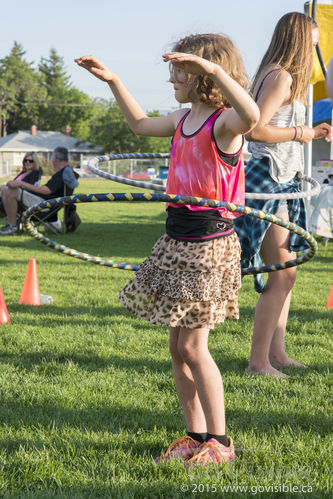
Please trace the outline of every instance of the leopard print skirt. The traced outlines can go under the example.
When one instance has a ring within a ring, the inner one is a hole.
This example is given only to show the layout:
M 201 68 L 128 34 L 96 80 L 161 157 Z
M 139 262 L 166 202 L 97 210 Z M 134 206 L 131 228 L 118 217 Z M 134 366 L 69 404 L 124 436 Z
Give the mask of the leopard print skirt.
M 215 239 L 205 242 L 188 242 L 178 241 L 165 234 L 156 242 L 149 257 L 141 264 L 134 278 L 121 290 L 119 298 L 122 304 L 138 317 L 155 324 L 186 328 L 213 328 L 214 324 L 223 322 L 225 318 L 239 319 L 238 302 L 238 290 L 241 286 L 240 247 L 237 235 L 234 233 L 229 236 Z

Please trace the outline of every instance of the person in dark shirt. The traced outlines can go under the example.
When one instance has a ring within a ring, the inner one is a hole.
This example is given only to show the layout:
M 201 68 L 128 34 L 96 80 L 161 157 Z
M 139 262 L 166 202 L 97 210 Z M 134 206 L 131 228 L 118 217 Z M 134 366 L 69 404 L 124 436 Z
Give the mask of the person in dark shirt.
M 73 190 L 78 186 L 78 182 L 71 167 L 68 164 L 68 150 L 63 147 L 58 147 L 53 150 L 52 162 L 55 173 L 45 185 L 39 186 L 32 185 L 22 180 L 17 179 L 10 182 L 9 188 L 3 194 L 3 203 L 8 219 L 7 225 L 0 229 L 0 235 L 14 235 L 18 233 L 17 222 L 18 201 L 21 201 L 23 205 L 27 208 L 44 200 L 63 196 L 65 184 L 69 189 Z

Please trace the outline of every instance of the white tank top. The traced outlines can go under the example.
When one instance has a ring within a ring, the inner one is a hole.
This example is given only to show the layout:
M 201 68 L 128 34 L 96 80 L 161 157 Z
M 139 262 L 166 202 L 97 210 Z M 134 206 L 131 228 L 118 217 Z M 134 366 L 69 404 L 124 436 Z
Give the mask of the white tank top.
M 249 142 L 248 147 L 249 152 L 253 155 L 255 159 L 259 159 L 263 157 L 268 157 L 270 164 L 270 175 L 277 183 L 284 183 L 293 179 L 295 175 L 299 172 L 303 173 L 304 169 L 304 156 L 303 145 L 298 141 L 291 140 L 287 142 L 274 143 L 258 142 Z M 293 103 L 280 107 L 274 115 L 269 123 L 270 125 L 283 128 L 297 126 L 301 126 L 305 124 L 305 105 L 298 101 L 294 101 Z

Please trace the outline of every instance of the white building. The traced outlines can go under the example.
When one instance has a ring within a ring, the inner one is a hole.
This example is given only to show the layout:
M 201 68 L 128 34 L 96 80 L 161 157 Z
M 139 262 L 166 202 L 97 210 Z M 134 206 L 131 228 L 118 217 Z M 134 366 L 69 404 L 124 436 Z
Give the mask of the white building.
M 0 138 L 0 177 L 11 176 L 15 174 L 22 166 L 22 162 L 24 155 L 28 152 L 36 152 L 40 160 L 51 161 L 52 152 L 57 146 L 66 147 L 69 152 L 69 158 L 72 165 L 81 166 L 83 161 L 100 153 L 102 148 L 95 145 L 89 142 L 81 142 L 76 138 L 68 134 L 52 131 L 39 131 L 36 126 L 33 126 L 30 131 L 19 131 L 8 135 L 8 136 Z

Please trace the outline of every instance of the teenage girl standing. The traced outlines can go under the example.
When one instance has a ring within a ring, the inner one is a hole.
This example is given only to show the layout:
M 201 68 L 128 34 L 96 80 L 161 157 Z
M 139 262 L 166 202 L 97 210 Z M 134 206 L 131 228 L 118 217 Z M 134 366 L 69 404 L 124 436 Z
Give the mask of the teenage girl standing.
M 301 191 L 298 175 L 304 171 L 303 144 L 307 144 L 315 139 L 331 140 L 331 127 L 325 122 L 313 128 L 305 126 L 305 107 L 307 100 L 307 91 L 312 71 L 314 50 L 319 38 L 318 25 L 309 17 L 299 12 L 292 12 L 283 16 L 277 24 L 269 47 L 261 63 L 254 79 L 252 90 L 260 110 L 260 119 L 258 124 L 246 137 L 249 141 L 249 151 L 253 154 L 245 169 L 246 181 L 246 192 L 285 193 Z M 248 372 L 255 374 L 268 374 L 276 376 L 288 377 L 275 367 L 306 367 L 286 355 L 284 341 L 292 288 L 296 278 L 296 268 L 292 267 L 281 271 L 270 273 L 265 287 L 262 274 L 255 279 L 255 289 L 261 293 L 255 312 L 253 337 Z M 290 260 L 296 258 L 296 252 L 307 249 L 308 245 L 298 236 L 281 227 L 250 217 L 237 220 L 235 226 L 241 242 L 243 265 L 261 266 L 259 252 L 266 265 Z M 247 200 L 245 205 L 267 212 L 306 228 L 306 217 L 304 199 L 292 200 Z
M 198 463 L 231 461 L 236 457 L 231 437 L 226 436 L 222 377 L 208 349 L 209 330 L 226 318 L 238 318 L 238 305 L 237 294 L 241 284 L 240 271 L 240 246 L 233 228 L 234 214 L 222 208 L 214 209 L 189 205 L 185 206 L 169 203 L 167 209 L 166 233 L 155 244 L 150 255 L 139 268 L 134 279 L 128 283 L 120 293 L 120 301 L 136 315 L 153 323 L 170 326 L 170 349 L 176 388 L 188 430 L 187 435 L 172 443 L 163 459 L 176 458 Z M 258 107 L 245 90 L 247 80 L 241 59 L 229 38 L 216 34 L 190 35 L 176 43 L 173 52 L 164 55 L 163 60 L 170 63 L 170 81 L 173 85 L 176 99 L 180 103 L 192 103 L 190 108 L 180 109 L 164 117 L 148 117 L 127 90 L 116 75 L 93 57 L 81 57 L 76 62 L 109 85 L 132 130 L 137 134 L 156 136 L 173 136 L 168 180 L 166 193 L 194 196 L 244 204 L 244 174 L 242 158 L 242 134 L 249 132 L 259 119 Z

